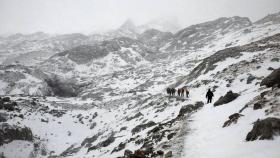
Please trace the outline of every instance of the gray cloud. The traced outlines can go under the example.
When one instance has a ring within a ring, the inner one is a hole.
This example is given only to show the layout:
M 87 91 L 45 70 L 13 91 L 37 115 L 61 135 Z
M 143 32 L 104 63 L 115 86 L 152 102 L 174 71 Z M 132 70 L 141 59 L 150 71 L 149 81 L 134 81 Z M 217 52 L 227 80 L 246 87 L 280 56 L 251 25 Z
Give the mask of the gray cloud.
M 30 33 L 38 31 L 42 31 L 50 33 L 63 33 L 78 32 L 89 33 L 95 31 L 106 30 L 118 27 L 128 18 L 130 18 L 138 24 L 142 24 L 156 18 L 161 17 L 161 18 L 173 16 L 177 18 L 180 24 L 184 27 L 189 25 L 214 19 L 219 17 L 240 16 L 245 16 L 254 21 L 268 14 L 280 11 L 280 0 L 0 0 L 0 34 L 21 32 L 24 33 Z

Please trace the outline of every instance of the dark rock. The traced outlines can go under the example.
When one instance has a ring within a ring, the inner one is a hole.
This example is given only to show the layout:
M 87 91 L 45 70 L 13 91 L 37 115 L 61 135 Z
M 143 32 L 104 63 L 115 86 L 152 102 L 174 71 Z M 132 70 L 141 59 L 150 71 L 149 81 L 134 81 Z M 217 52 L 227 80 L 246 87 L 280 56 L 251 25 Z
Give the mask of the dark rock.
M 2 100 L 4 102 L 10 102 L 10 100 L 11 102 L 10 97 L 3 97 Z
M 271 67 L 269 67 L 268 70 L 272 70 L 271 71 L 275 69 Z
M 274 85 L 280 87 L 280 76 L 279 78 L 280 74 L 280 68 L 279 68 L 277 69 L 276 69 L 269 75 L 261 81 L 260 86 L 263 86 L 264 85 L 268 87 L 273 87 Z
M 89 148 L 88 147 L 88 152 L 92 150 L 95 150 L 100 148 L 109 146 L 109 145 L 115 141 L 115 139 L 114 134 L 111 134 L 107 139 L 101 142 L 96 145 Z
M 83 142 L 82 141 L 81 146 L 83 146 L 90 147 L 92 143 L 96 141 L 98 139 L 99 135 L 98 133 L 97 135 L 95 135 L 89 138 L 85 138 Z
M 78 96 L 78 95 L 80 91 L 80 86 L 75 83 L 77 82 L 73 79 L 64 79 L 57 76 L 53 76 L 46 79 L 45 80 L 49 88 L 50 88 L 54 95 L 62 97 L 74 97 Z
M 121 126 L 120 131 L 126 130 L 128 128 L 126 127 L 122 127 Z
M 23 114 L 19 114 L 18 117 L 22 119 L 24 119 L 24 115 Z
M 182 106 L 179 112 L 179 113 L 178 117 L 182 117 L 183 116 L 187 113 L 189 113 L 193 111 L 193 107 L 195 106 L 191 104 L 187 104 L 189 105 Z
M 41 122 L 49 123 L 47 122 L 49 122 L 48 119 L 45 119 L 41 118 Z
M 273 62 L 279 62 L 280 61 L 279 58 L 274 58 L 270 60 Z
M 167 139 L 169 140 L 173 138 L 176 134 L 177 133 L 170 133 L 169 135 L 168 133 Z
M 225 124 L 224 122 L 223 127 L 225 127 L 229 126 L 233 123 L 237 123 L 237 122 L 239 118 L 239 117 L 244 116 L 244 115 L 237 113 L 235 113 L 229 116 L 229 120 L 225 121 Z
M 81 148 L 82 147 L 76 147 L 76 149 L 74 145 L 72 145 L 64 151 L 58 156 L 61 157 L 66 157 L 71 156 L 75 153 L 79 152 Z
M 132 134 L 138 133 L 139 132 L 145 129 L 156 125 L 156 123 L 152 121 L 147 122 L 149 123 L 137 125 L 135 128 L 133 128 L 131 132 L 132 132 Z
M 8 115 L 5 113 L 0 113 L 0 122 L 6 122 L 8 119 Z
M 92 129 L 97 125 L 96 122 L 94 122 L 90 125 L 90 129 Z
M 117 146 L 119 147 L 114 148 L 112 152 L 112 153 L 120 151 L 124 149 L 126 145 L 127 144 L 122 142 Z
M 129 121 L 133 119 L 137 118 L 141 116 L 142 116 L 144 115 L 140 112 L 138 112 L 138 113 L 131 117 L 126 118 L 126 121 Z
M 158 150 L 157 153 L 157 154 L 161 156 L 162 155 L 164 155 L 164 152 L 162 150 Z
M 21 127 L 14 125 L 9 125 L 8 123 L 4 123 L 0 125 L 0 145 L 2 145 L 6 143 L 8 143 L 14 140 L 22 140 L 31 141 L 33 140 L 33 136 L 32 132 L 29 128 L 25 127 Z
M 256 78 L 255 76 L 250 75 L 247 79 L 247 84 L 251 84 L 253 80 L 257 79 Z
M 261 109 L 262 109 L 262 105 L 259 103 L 255 103 L 253 107 L 254 110 Z
M 173 153 L 172 155 L 172 151 L 168 151 L 165 155 L 165 158 L 169 158 L 172 157 Z
M 129 158 L 130 156 L 131 154 L 132 156 L 133 152 L 127 149 L 124 151 L 124 158 Z
M 269 139 L 273 139 L 273 137 L 274 133 L 275 135 L 280 134 L 280 119 L 278 118 L 274 118 L 270 117 L 262 120 L 257 120 L 254 124 L 253 129 L 248 133 L 246 137 L 246 141 L 253 141 L 259 138 L 260 140 Z
M 236 99 L 239 95 L 239 94 L 231 92 L 233 91 L 228 91 L 230 92 L 227 92 L 225 96 L 220 97 L 214 104 L 214 106 L 218 106 L 224 104 L 226 104 Z
M 145 154 L 143 150 L 139 149 L 140 150 L 137 150 L 133 153 L 135 154 L 133 154 L 128 158 L 146 158 Z
M 92 117 L 92 119 L 94 119 L 99 115 L 97 114 L 99 113 L 95 112 Z

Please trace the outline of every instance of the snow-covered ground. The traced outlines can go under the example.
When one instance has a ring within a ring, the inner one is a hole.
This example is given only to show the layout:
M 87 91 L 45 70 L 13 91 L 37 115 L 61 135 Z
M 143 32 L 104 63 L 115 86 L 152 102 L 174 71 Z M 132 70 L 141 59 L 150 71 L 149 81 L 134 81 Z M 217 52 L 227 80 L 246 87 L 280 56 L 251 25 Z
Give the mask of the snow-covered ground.
M 258 140 L 250 142 L 245 141 L 246 135 L 253 127 L 253 123 L 258 119 L 266 118 L 270 116 L 279 117 L 279 110 L 269 113 L 265 112 L 272 107 L 266 104 L 263 109 L 253 110 L 252 103 L 261 93 L 271 89 L 260 87 L 259 82 L 273 71 L 268 68 L 276 69 L 280 67 L 279 61 L 271 61 L 276 58 L 280 58 L 279 51 L 279 35 L 275 37 L 278 41 L 261 42 L 256 45 L 251 44 L 256 49 L 248 49 L 249 46 L 241 46 L 280 33 L 279 24 L 275 23 L 266 23 L 264 24 L 255 24 L 236 30 L 217 30 L 211 34 L 212 40 L 201 48 L 187 48 L 170 51 L 166 50 L 171 44 L 168 40 L 163 47 L 159 48 L 160 52 L 154 52 L 139 41 L 131 39 L 127 41 L 122 39 L 127 45 L 117 45 L 120 49 L 109 52 L 104 56 L 78 63 L 66 53 L 53 56 L 41 63 L 31 63 L 32 67 L 25 67 L 18 65 L 1 67 L 0 74 L 0 95 L 9 95 L 13 101 L 17 102 L 21 111 L 12 111 L 0 110 L 1 116 L 5 114 L 9 116 L 6 123 L 20 127 L 27 127 L 31 129 L 34 139 L 30 141 L 15 140 L 0 146 L 0 155 L 3 151 L 4 157 L 46 157 L 50 156 L 67 157 L 92 157 L 109 158 L 123 156 L 125 150 L 145 149 L 153 147 L 153 152 L 160 150 L 165 152 L 172 151 L 174 157 L 241 157 L 252 158 L 265 156 L 275 158 L 280 156 L 278 148 L 280 144 L 280 137 L 276 135 L 274 140 Z M 206 104 L 199 110 L 193 106 L 200 102 L 206 102 L 205 94 L 209 87 L 215 90 L 214 102 L 231 90 L 240 95 L 237 99 L 229 103 L 215 107 L 211 104 Z M 228 54 L 220 55 L 221 59 L 211 65 L 210 57 L 230 47 L 239 46 L 243 49 L 239 55 L 232 57 Z M 187 86 L 190 91 L 190 98 L 175 96 L 171 97 L 166 94 L 166 87 L 173 87 L 177 88 Z M 223 124 L 231 114 L 237 113 L 246 105 L 250 106 L 240 113 L 245 116 L 240 117 L 237 123 L 223 128 Z M 194 79 L 188 80 L 192 70 L 205 62 L 207 64 Z M 58 91 L 63 93 L 72 90 L 76 95 L 66 98 L 53 91 Z M 101 44 L 103 49 L 110 49 L 116 42 L 111 40 Z M 251 82 L 247 82 L 249 76 L 255 77 Z M 54 83 L 55 87 L 50 86 L 50 78 Z M 276 99 L 275 104 L 279 106 L 280 101 Z M 257 48 L 267 45 L 267 49 Z M 204 38 L 196 43 L 204 42 Z M 178 40 L 182 43 L 188 44 L 187 42 Z M 215 68 L 206 71 L 211 66 Z M 278 91 L 272 91 L 271 96 Z M 44 96 L 53 94 L 57 96 Z M 12 148 L 17 148 L 13 153 Z M 196 35 L 190 35 L 191 39 Z M 36 48 L 31 46 L 31 50 Z

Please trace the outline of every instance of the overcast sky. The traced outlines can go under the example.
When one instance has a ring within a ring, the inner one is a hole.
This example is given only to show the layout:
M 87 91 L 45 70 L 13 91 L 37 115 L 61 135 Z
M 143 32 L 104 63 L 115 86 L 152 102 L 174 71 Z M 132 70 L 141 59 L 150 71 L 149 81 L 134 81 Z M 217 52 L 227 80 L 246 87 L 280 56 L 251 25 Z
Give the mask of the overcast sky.
M 220 17 L 228 17 L 237 15 L 249 17 L 253 21 L 263 17 L 269 13 L 280 12 L 280 0 L 0 0 L 0 34 L 15 33 L 30 33 L 39 31 L 43 31 L 49 33 L 66 33 L 77 32 L 88 33 L 100 30 L 105 30 L 115 28 L 119 26 L 128 18 L 132 19 L 137 24 L 142 24 L 156 18 L 172 17 L 176 17 L 182 27 L 214 19 Z

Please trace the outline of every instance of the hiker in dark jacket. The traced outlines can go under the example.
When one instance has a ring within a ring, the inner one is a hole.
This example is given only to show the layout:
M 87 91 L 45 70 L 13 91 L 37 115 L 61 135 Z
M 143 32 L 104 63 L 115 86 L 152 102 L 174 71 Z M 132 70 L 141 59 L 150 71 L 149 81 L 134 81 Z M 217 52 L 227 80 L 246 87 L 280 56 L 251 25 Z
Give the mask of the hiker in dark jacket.
M 211 103 L 212 101 L 212 97 L 215 95 L 213 93 L 209 88 L 207 94 L 206 92 L 207 103 Z
M 167 88 L 167 93 L 170 97 L 172 93 L 172 92 L 171 88 Z

